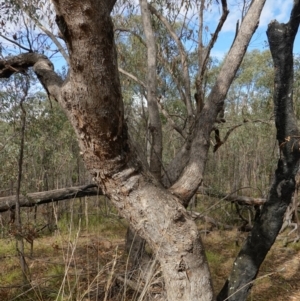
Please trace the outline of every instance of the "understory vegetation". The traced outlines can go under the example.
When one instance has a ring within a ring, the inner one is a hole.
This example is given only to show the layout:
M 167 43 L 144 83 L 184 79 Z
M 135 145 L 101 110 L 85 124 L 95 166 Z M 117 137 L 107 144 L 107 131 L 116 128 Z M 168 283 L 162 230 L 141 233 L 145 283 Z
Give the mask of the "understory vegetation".
M 21 208 L 22 236 L 25 241 L 24 255 L 28 269 L 27 279 L 24 283 L 15 243 L 20 238 L 11 219 L 11 211 L 1 213 L 0 282 L 0 300 L 137 300 L 147 292 L 159 290 L 160 273 L 155 265 L 148 284 L 139 279 L 131 280 L 124 238 L 128 224 L 118 214 L 106 197 L 101 195 L 50 203 L 30 208 Z M 212 273 L 215 292 L 221 289 L 239 249 L 252 225 L 258 205 L 229 200 L 239 196 L 262 200 L 266 198 L 276 163 L 275 133 L 272 102 L 272 68 L 268 52 L 253 51 L 246 56 L 237 77 L 228 94 L 228 103 L 226 107 L 226 123 L 218 125 L 220 136 L 228 136 L 224 144 L 214 152 L 212 147 L 209 157 L 204 183 L 198 192 L 196 201 L 190 204 L 189 210 L 195 216 L 206 247 L 206 253 Z M 21 193 L 24 197 L 29 193 L 93 183 L 91 177 L 85 170 L 73 131 L 61 110 L 55 102 L 50 102 L 41 91 L 26 98 L 24 105 L 27 115 Z M 294 223 L 281 233 L 266 260 L 254 285 L 248 300 L 295 300 L 299 297 L 299 261 L 300 256 L 299 229 L 289 234 L 298 224 Z M 24 92 L 17 89 L 23 81 L 17 76 L 5 84 L 10 88 L 1 96 L 1 149 L 0 154 L 1 176 L 0 188 L 3 202 L 6 196 L 15 195 L 18 173 L 17 165 L 20 141 L 20 119 L 21 109 L 18 102 Z M 147 118 L 139 104 L 130 104 L 126 109 L 130 122 L 130 132 L 146 145 Z M 164 126 L 165 161 L 176 151 L 176 140 L 166 122 Z M 181 112 L 173 103 L 165 105 L 170 111 Z M 300 97 L 300 89 L 296 86 L 296 97 Z M 300 108 L 296 102 L 295 110 L 298 116 Z M 295 76 L 300 78 L 300 70 L 296 69 Z M 133 118 L 132 110 L 141 114 Z M 215 143 L 213 133 L 210 140 Z
M 2 213 L 1 241 L 0 254 L 0 299 L 4 301 L 17 300 L 77 300 L 138 300 L 143 290 L 154 292 L 160 289 L 158 285 L 160 275 L 154 268 L 152 278 L 147 285 L 143 282 L 126 281 L 128 266 L 128 256 L 124 248 L 127 223 L 119 217 L 106 199 L 102 196 L 85 198 L 39 206 L 36 213 L 38 217 L 34 224 L 34 209 L 22 209 L 23 227 L 31 227 L 37 231 L 33 241 L 33 251 L 31 255 L 31 244 L 26 240 L 24 255 L 28 266 L 30 282 L 26 283 L 22 282 L 22 273 L 16 252 L 16 238 L 12 234 L 12 226 L 8 225 L 9 214 Z M 230 203 L 207 197 L 199 197 L 195 211 L 208 215 L 229 228 L 225 230 L 221 224 L 217 226 L 207 220 L 199 219 L 198 224 L 207 250 L 206 254 L 212 271 L 214 287 L 216 291 L 220 290 L 236 256 L 247 234 L 238 230 L 241 222 L 236 213 L 236 208 Z M 284 243 L 289 230 L 280 235 L 265 261 L 257 278 L 248 300 L 259 301 L 284 300 L 296 300 L 300 297 L 299 290 L 300 243 L 296 242 L 288 245 Z M 53 215 L 58 227 L 47 227 L 39 231 L 48 221 L 46 217 Z
M 106 197 L 100 196 L 77 198 L 21 209 L 22 237 L 25 241 L 24 255 L 28 271 L 27 276 L 29 281 L 24 282 L 16 248 L 16 240 L 21 239 L 11 219 L 11 211 L 1 213 L 0 243 L 0 300 L 137 300 L 146 291 L 159 290 L 160 273 L 154 268 L 148 284 L 128 279 L 128 254 L 124 248 L 127 222 L 121 218 Z M 272 85 L 269 79 L 273 67 L 268 63 L 269 53 L 254 51 L 245 57 L 239 73 L 228 95 L 228 103 L 226 107 L 226 123 L 218 126 L 223 137 L 230 133 L 225 143 L 216 152 L 210 151 L 205 180 L 195 201 L 191 203 L 189 209 L 195 216 L 206 247 L 206 253 L 212 273 L 215 292 L 219 291 L 251 226 L 258 206 L 237 201 L 239 196 L 264 200 L 271 182 L 276 160 L 272 99 Z M 50 103 L 40 91 L 27 99 L 24 105 L 27 112 L 23 178 L 21 192 L 25 197 L 28 193 L 87 184 L 93 182 L 82 163 L 74 134 L 64 115 L 55 103 Z M 297 220 L 291 215 L 290 225 L 281 233 L 263 265 L 248 300 L 297 300 L 299 288 L 300 247 Z M 19 157 L 20 129 L 18 96 L 19 76 L 10 81 L 11 92 L 1 94 L 2 107 L 1 116 L 1 196 L 4 201 L 6 196 L 15 194 L 18 171 L 15 167 Z M 170 130 L 165 123 L 164 142 L 168 146 L 164 156 L 167 161 L 170 152 L 176 149 L 176 139 L 169 134 Z M 131 120 L 132 134 L 138 135 L 133 128 L 143 130 L 142 124 L 146 123 L 142 115 Z M 140 111 L 139 104 L 127 108 L 128 115 L 133 110 Z M 260 66 L 265 65 L 264 73 L 253 65 L 255 61 Z M 144 140 L 142 132 L 136 139 Z M 299 106 L 296 102 L 295 110 L 298 115 Z M 294 91 L 299 94 L 300 90 L 297 85 Z M 212 144 L 216 137 L 212 134 Z M 300 75 L 296 68 L 296 77 Z
M 0 0 L 0 300 L 7 301 L 153 301 L 227 301 L 285 301 L 300 300 L 300 222 L 299 218 L 300 156 L 300 54 L 292 52 L 299 25 L 300 1 L 295 0 L 287 24 L 271 20 L 268 26 L 266 48 L 246 50 L 253 40 L 266 1 L 181 1 L 138 1 L 92 0 L 72 1 Z M 239 12 L 232 44 L 222 58 L 215 58 L 212 53 L 231 8 L 237 8 Z M 212 16 L 218 16 L 218 22 L 211 22 Z

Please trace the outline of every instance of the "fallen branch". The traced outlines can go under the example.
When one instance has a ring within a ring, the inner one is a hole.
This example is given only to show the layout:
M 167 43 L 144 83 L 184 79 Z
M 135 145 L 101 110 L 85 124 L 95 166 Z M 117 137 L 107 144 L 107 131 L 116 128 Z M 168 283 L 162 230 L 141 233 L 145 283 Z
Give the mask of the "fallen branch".
M 191 211 L 191 216 L 195 219 L 200 219 L 204 221 L 204 222 L 209 224 L 213 227 L 226 230 L 232 230 L 234 227 L 230 225 L 229 225 L 219 222 L 212 218 L 208 216 L 204 215 L 201 213 L 193 211 L 192 213 Z
M 103 192 L 98 188 L 96 184 L 88 184 L 88 185 L 73 187 L 65 188 L 54 190 L 40 192 L 30 193 L 26 195 L 20 195 L 20 207 L 32 207 L 38 205 L 54 202 L 70 199 L 83 197 L 90 196 L 103 195 Z M 206 188 L 200 188 L 197 192 L 197 194 L 204 195 L 228 201 L 237 203 L 241 205 L 247 205 L 251 206 L 260 205 L 264 204 L 266 200 L 263 198 L 254 198 L 246 196 L 238 196 L 216 192 Z M 16 196 L 14 195 L 10 195 L 12 196 L 0 197 L 0 212 L 4 212 L 15 208 L 15 204 Z
M 20 207 L 31 207 L 47 203 L 82 197 L 89 196 L 103 195 L 102 191 L 94 184 L 91 184 L 83 186 L 65 188 L 61 189 L 40 192 L 30 193 L 26 195 L 20 195 Z M 0 212 L 4 212 L 15 208 L 16 195 L 5 197 L 0 197 Z
M 263 205 L 266 201 L 266 199 L 262 198 L 254 198 L 246 196 L 238 196 L 230 194 L 226 194 L 218 192 L 213 191 L 210 189 L 204 188 L 200 188 L 197 192 L 197 194 L 207 195 L 208 196 L 220 199 L 224 199 L 223 200 L 237 203 L 241 205 L 249 205 L 253 206 L 258 205 L 258 206 Z

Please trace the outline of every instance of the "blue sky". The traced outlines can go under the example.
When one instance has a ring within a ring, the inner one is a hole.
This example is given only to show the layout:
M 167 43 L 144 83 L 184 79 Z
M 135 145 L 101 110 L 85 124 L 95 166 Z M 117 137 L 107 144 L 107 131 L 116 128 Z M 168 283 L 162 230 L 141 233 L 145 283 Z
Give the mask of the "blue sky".
M 291 10 L 293 4 L 293 0 L 267 0 L 261 16 L 259 26 L 249 46 L 248 50 L 257 49 L 264 50 L 268 49 L 266 33 L 267 27 L 270 22 L 275 19 L 280 22 L 288 22 Z M 227 0 L 230 12 L 217 41 L 211 53 L 214 58 L 223 59 L 230 47 L 234 37 L 235 33 L 236 22 L 241 19 L 241 8 L 239 4 L 244 2 L 241 0 Z M 207 23 L 203 24 L 208 26 L 209 30 L 206 37 L 210 38 L 210 33 L 214 32 L 215 27 L 216 27 L 221 15 L 221 4 L 217 5 L 215 1 L 214 4 L 210 6 L 205 17 Z M 57 68 L 60 69 L 65 63 L 60 54 L 58 54 L 51 59 Z M 300 56 L 300 32 L 298 32 L 294 46 L 294 53 L 299 54 Z M 0 42 L 3 42 L 3 46 L 9 43 L 0 38 Z M 130 0 L 137 3 L 135 4 L 138 5 L 137 0 Z
M 263 50 L 268 49 L 266 32 L 268 24 L 273 20 L 284 23 L 288 21 L 293 4 L 293 0 L 267 0 L 260 19 L 260 23 L 258 28 L 250 43 L 248 50 L 257 49 Z M 222 59 L 231 46 L 232 41 L 234 37 L 236 24 L 237 20 L 241 18 L 241 9 L 237 4 L 233 4 L 239 1 L 233 0 L 229 0 L 228 2 L 230 13 L 227 19 L 219 36 L 219 38 L 215 46 L 212 51 L 212 56 Z M 220 10 L 216 6 L 209 14 L 210 22 L 210 26 L 216 26 L 215 20 L 219 20 L 220 16 Z M 299 31 L 294 44 L 294 53 L 300 54 L 300 33 Z

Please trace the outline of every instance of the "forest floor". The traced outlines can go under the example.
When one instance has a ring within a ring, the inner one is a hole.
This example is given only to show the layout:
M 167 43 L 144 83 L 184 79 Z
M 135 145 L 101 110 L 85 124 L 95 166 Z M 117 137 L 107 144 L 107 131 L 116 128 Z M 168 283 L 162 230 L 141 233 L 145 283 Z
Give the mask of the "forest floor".
M 0 301 L 20 300 L 24 301 L 29 300 L 74 300 L 78 301 L 99 300 L 138 300 L 136 293 L 128 286 L 126 290 L 123 283 L 116 279 L 116 276 L 124 277 L 127 264 L 127 256 L 124 252 L 124 239 L 126 228 L 124 222 L 116 217 L 102 219 L 102 226 L 94 225 L 80 229 L 78 225 L 72 229 L 42 235 L 34 241 L 32 257 L 30 253 L 30 245 L 25 241 L 25 256 L 29 272 L 30 282 L 24 285 L 18 257 L 16 253 L 16 243 L 13 237 L 0 239 Z M 280 236 L 269 253 L 262 267 L 249 296 L 249 301 L 285 301 L 300 300 L 300 243 L 290 244 L 286 247 L 283 246 L 283 241 Z M 203 236 L 207 256 L 211 269 L 215 291 L 218 292 L 222 286 L 231 269 L 233 261 L 242 244 L 246 234 L 240 233 L 236 230 L 214 230 Z

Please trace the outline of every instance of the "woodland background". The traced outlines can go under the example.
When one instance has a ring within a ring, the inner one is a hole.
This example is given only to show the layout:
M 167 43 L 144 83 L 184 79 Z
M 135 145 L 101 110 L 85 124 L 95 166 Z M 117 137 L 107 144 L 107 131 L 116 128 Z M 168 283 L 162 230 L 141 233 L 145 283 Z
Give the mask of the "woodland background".
M 145 291 L 159 289 L 157 275 L 147 283 L 126 281 L 128 264 L 126 255 L 123 251 L 127 222 L 120 217 L 107 198 L 100 193 L 96 196 L 72 197 L 71 200 L 56 201 L 21 209 L 22 232 L 15 231 L 14 224 L 15 218 L 14 209 L 8 204 L 7 197 L 19 194 L 30 199 L 30 193 L 92 184 L 92 177 L 85 169 L 74 132 L 63 111 L 53 99 L 49 98 L 33 73 L 28 73 L 25 77 L 19 74 L 0 82 L 0 207 L 2 212 L 0 216 L 0 267 L 0 300 L 99 300 L 139 300 Z M 273 95 L 274 68 L 269 50 L 250 50 L 244 58 L 243 62 L 227 95 L 224 118 L 227 122 L 216 124 L 217 136 L 215 130 L 211 136 L 211 146 L 203 183 L 189 209 L 195 214 L 207 248 L 206 254 L 211 267 L 216 292 L 221 288 L 247 232 L 251 228 L 257 207 L 264 202 L 271 184 L 278 157 L 274 120 Z M 127 18 L 115 15 L 115 21 L 119 66 L 127 72 L 120 72 L 125 112 L 129 132 L 147 157 L 150 149 L 149 116 L 143 88 L 137 79 L 145 79 L 147 74 L 146 55 L 138 35 L 127 34 L 123 25 L 137 33 L 141 27 L 141 19 L 133 14 Z M 298 215 L 298 199 L 296 194 L 294 203 L 287 215 L 285 226 L 263 267 L 248 300 L 295 300 L 299 297 L 299 279 L 300 253 Z M 152 24 L 159 34 L 162 53 L 169 61 L 169 73 L 164 65 L 157 69 L 159 86 L 160 114 L 163 132 L 163 166 L 168 164 L 176 154 L 183 142 L 183 137 L 169 120 L 174 120 L 179 127 L 184 127 L 186 112 L 178 93 L 175 78 L 181 80 L 177 49 L 165 28 L 159 22 Z M 205 79 L 205 94 L 209 93 L 223 60 L 210 57 Z M 294 99 L 300 99 L 300 54 L 294 54 Z M 16 248 L 21 238 L 25 243 L 24 256 L 30 287 L 22 274 Z M 17 52 L 19 45 L 28 44 L 31 28 L 16 33 L 16 37 L 10 37 Z M 192 82 L 196 79 L 197 57 L 191 46 L 189 57 L 189 68 Z M 41 51 L 50 51 L 47 39 L 41 36 L 34 41 Z M 300 116 L 300 104 L 296 100 L 294 109 L 298 120 Z M 185 31 L 187 45 L 195 33 Z M 64 79 L 67 75 L 67 69 L 62 67 L 60 74 Z M 129 77 L 126 73 L 135 74 L 136 78 Z

